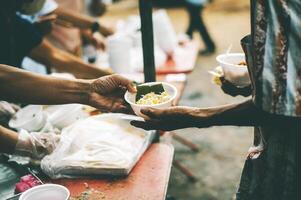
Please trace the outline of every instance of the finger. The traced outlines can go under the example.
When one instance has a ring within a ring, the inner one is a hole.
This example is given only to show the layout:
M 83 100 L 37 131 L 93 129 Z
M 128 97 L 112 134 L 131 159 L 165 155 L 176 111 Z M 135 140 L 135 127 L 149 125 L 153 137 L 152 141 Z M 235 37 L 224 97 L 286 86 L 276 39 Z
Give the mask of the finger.
M 115 75 L 115 79 L 118 81 L 118 85 L 125 87 L 126 87 L 129 92 L 133 93 L 137 92 L 137 91 L 134 85 L 131 80 L 128 79 L 124 77 L 119 75 Z
M 140 112 L 144 115 L 145 115 L 150 118 L 158 118 L 159 116 L 158 112 L 160 111 L 157 109 L 151 108 L 147 108 L 145 109 L 141 109 Z
M 134 126 L 138 128 L 141 128 L 145 130 L 155 130 L 155 129 L 152 124 L 151 124 L 148 122 L 133 120 L 135 121 L 131 121 L 130 123 L 133 127 Z

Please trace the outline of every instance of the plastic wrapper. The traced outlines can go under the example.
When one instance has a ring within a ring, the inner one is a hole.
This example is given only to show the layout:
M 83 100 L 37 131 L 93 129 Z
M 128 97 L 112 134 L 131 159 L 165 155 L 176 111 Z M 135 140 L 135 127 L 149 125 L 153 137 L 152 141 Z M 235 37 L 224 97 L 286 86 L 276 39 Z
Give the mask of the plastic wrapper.
M 19 133 L 18 141 L 15 148 L 15 155 L 24 156 L 30 157 L 36 159 L 40 159 L 44 157 L 45 155 L 49 154 L 54 150 L 60 139 L 60 136 L 58 135 L 54 132 L 32 132 L 30 133 L 25 130 L 21 130 Z
M 154 132 L 146 131 L 131 126 L 129 122 L 135 119 L 141 119 L 135 116 L 120 114 L 104 114 L 95 116 L 79 121 L 68 127 L 62 130 L 61 139 L 57 147 L 53 153 L 43 158 L 41 162 L 41 168 L 45 174 L 49 175 L 53 179 L 61 178 L 65 177 L 69 178 L 76 177 L 81 177 L 91 175 L 99 175 L 122 176 L 127 175 L 134 166 L 150 144 L 154 135 Z

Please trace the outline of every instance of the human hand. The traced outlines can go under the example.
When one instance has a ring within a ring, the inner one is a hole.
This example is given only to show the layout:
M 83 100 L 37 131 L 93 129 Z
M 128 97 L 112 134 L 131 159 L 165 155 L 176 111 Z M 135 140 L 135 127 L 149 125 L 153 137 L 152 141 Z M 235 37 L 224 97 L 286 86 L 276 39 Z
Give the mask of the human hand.
M 92 31 L 87 29 L 83 30 L 81 30 L 81 34 L 84 41 L 93 45 L 96 49 L 100 49 L 105 50 L 105 42 L 103 36 L 98 32 L 92 33 Z
M 107 37 L 114 34 L 115 32 L 112 28 L 101 26 L 99 30 L 100 33 L 105 37 Z
M 89 105 L 99 109 L 104 112 L 122 112 L 126 113 L 130 111 L 126 104 L 124 100 L 124 94 L 126 90 L 129 90 L 129 92 L 136 92 L 136 89 L 133 84 L 132 81 L 121 76 L 116 74 L 113 75 L 105 76 L 98 79 L 92 81 L 91 83 L 89 99 Z
M 238 87 L 227 80 L 223 77 L 220 77 L 221 83 L 221 88 L 223 91 L 225 93 L 234 97 L 240 95 L 245 97 L 250 96 L 252 92 L 251 87 L 251 85 L 246 86 L 242 87 Z
M 152 108 L 146 109 L 141 109 L 141 113 L 146 116 L 145 121 L 138 121 L 136 120 L 131 122 L 131 125 L 136 126 L 134 127 L 142 128 L 146 130 L 158 130 L 169 131 L 179 129 L 195 127 L 208 127 L 209 125 L 210 114 L 209 110 L 202 110 L 197 108 L 189 107 L 172 107 L 167 109 L 156 109 Z
M 15 154 L 17 155 L 30 157 L 36 159 L 41 159 L 45 156 L 53 152 L 59 142 L 60 138 L 60 135 L 58 135 L 53 132 L 34 132 L 30 133 L 25 130 L 21 130 L 19 134 L 17 143 L 15 149 Z

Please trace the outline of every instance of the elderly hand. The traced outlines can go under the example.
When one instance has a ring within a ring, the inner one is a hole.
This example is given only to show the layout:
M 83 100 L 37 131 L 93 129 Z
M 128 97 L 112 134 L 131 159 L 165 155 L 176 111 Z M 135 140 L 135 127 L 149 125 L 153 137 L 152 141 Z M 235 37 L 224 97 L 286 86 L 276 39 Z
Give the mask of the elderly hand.
M 240 95 L 245 97 L 250 96 L 252 92 L 251 85 L 246 86 L 242 87 L 238 87 L 233 84 L 227 80 L 223 77 L 220 78 L 221 82 L 221 88 L 223 91 L 225 93 L 234 97 Z
M 131 81 L 119 75 L 108 75 L 110 76 L 105 76 L 100 78 L 93 81 L 92 81 L 90 89 L 89 105 L 99 109 L 104 112 L 128 112 L 129 110 L 124 100 L 124 94 L 126 90 L 129 90 L 129 92 L 136 92 L 136 89 Z
M 208 127 L 209 125 L 210 114 L 209 110 L 202 110 L 197 108 L 189 107 L 173 107 L 166 109 L 152 109 L 154 108 L 146 109 L 142 109 L 140 112 L 146 116 L 145 121 L 132 121 L 131 124 L 136 127 L 145 129 L 146 130 L 158 130 L 169 131 L 179 129 L 195 127 Z

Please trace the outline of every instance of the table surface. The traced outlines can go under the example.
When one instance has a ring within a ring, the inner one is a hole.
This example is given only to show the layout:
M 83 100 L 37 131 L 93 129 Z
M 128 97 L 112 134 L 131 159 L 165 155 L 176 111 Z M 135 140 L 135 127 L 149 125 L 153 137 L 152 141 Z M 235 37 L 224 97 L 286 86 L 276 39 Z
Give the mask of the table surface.
M 129 175 L 127 178 L 111 180 L 109 179 L 65 179 L 54 181 L 54 183 L 60 184 L 66 186 L 70 191 L 72 198 L 77 199 L 98 200 L 96 199 L 107 200 L 164 200 L 167 192 L 167 184 L 169 180 L 170 172 L 172 164 L 174 151 L 173 146 L 167 144 L 158 143 L 151 145 Z

